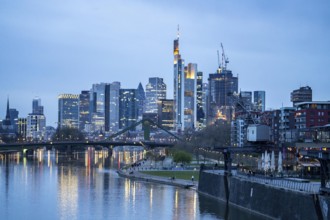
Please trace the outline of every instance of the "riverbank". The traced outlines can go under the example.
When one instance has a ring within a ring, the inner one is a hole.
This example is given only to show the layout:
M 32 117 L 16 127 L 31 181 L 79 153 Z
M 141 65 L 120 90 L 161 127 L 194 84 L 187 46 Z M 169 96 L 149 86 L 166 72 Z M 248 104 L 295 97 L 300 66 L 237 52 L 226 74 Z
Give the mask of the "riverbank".
M 151 175 L 146 174 L 138 171 L 120 170 L 116 170 L 119 176 L 135 180 L 142 180 L 142 181 L 158 183 L 163 184 L 170 185 L 183 188 L 196 190 L 198 187 L 198 183 L 197 181 L 178 179 L 168 178 L 159 176 Z

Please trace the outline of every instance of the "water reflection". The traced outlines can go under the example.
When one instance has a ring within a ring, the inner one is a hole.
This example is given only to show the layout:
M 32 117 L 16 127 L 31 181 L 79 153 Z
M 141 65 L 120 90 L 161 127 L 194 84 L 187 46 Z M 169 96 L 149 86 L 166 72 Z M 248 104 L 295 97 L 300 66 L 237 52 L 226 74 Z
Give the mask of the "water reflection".
M 88 148 L 82 152 L 75 152 L 72 156 L 68 157 L 60 152 L 44 150 L 35 151 L 34 155 L 26 158 L 19 154 L 7 155 L 0 159 L 0 207 L 1 219 L 155 219 L 159 220 L 166 219 L 261 219 L 244 212 L 227 206 L 223 203 L 198 194 L 194 191 L 163 185 L 121 178 L 116 174 L 115 169 L 121 166 L 128 165 L 142 159 L 145 153 L 143 149 L 131 150 L 134 148 L 123 148 L 114 150 L 112 154 L 107 149 L 99 150 Z

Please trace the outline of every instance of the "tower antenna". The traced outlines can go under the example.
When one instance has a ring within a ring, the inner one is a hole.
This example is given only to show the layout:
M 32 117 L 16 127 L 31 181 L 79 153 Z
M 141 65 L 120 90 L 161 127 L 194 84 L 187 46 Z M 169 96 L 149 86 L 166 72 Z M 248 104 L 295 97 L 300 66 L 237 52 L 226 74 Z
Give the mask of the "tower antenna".
M 180 32 L 180 28 L 178 23 L 177 32 L 177 37 L 179 40 Z

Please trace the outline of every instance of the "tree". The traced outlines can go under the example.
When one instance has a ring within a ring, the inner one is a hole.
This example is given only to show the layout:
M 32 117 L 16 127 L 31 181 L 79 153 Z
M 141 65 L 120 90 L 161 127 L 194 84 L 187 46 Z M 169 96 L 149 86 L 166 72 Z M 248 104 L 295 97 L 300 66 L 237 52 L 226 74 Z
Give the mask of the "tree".
M 176 151 L 174 154 L 173 161 L 177 163 L 181 163 L 186 164 L 190 163 L 192 161 L 192 157 L 191 154 L 188 153 L 183 151 Z

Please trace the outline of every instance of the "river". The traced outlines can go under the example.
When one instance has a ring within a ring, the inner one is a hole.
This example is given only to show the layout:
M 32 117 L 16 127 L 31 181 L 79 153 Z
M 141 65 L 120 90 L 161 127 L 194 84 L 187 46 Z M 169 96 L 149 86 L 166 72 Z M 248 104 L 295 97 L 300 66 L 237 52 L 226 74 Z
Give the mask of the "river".
M 127 152 L 120 152 L 110 156 L 107 151 L 96 151 L 90 148 L 84 152 L 76 153 L 70 158 L 53 151 L 40 150 L 34 153 L 34 156 L 24 157 L 19 153 L 0 158 L 0 219 L 12 220 L 25 219 L 91 219 L 95 220 L 100 219 L 155 219 L 159 220 L 178 219 L 261 219 L 262 218 L 236 208 L 227 206 L 223 203 L 199 194 L 195 191 L 166 185 L 162 185 L 140 181 L 135 181 L 119 177 L 116 172 Z M 140 153 L 134 153 L 136 160 Z

